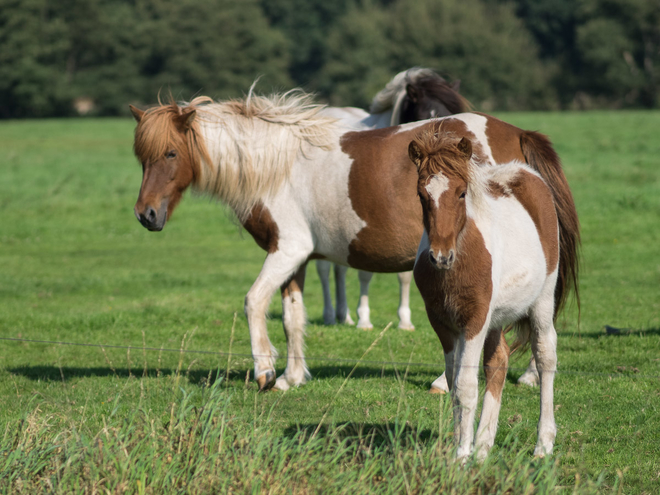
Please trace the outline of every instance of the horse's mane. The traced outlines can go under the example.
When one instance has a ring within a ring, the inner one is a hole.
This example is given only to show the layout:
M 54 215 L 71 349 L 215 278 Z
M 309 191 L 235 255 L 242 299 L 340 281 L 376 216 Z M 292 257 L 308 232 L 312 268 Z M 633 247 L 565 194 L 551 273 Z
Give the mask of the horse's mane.
M 392 125 L 397 124 L 400 120 L 401 107 L 406 94 L 406 86 L 410 84 L 419 87 L 434 98 L 442 102 L 452 114 L 465 112 L 471 109 L 469 102 L 450 86 L 444 78 L 430 68 L 414 67 L 396 75 L 373 99 L 369 111 L 373 114 L 392 110 Z
M 420 172 L 430 175 L 435 175 L 441 172 L 453 176 L 457 176 L 462 180 L 469 184 L 473 180 L 475 176 L 471 162 L 457 146 L 460 140 L 453 133 L 447 132 L 443 132 L 441 121 L 419 133 L 413 139 L 422 154 L 419 166 Z

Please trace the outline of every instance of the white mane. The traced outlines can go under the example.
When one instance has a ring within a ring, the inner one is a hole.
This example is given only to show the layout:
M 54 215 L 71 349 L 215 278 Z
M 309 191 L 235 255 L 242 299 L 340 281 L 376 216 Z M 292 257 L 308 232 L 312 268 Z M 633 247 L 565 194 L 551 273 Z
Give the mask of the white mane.
M 210 193 L 229 205 L 235 212 L 240 220 L 247 218 L 255 205 L 277 192 L 290 175 L 291 169 L 297 157 L 311 147 L 331 149 L 336 145 L 336 119 L 319 114 L 326 106 L 313 103 L 312 96 L 297 90 L 266 96 L 255 96 L 251 88 L 245 99 L 214 103 L 209 97 L 197 97 L 190 105 L 206 104 L 197 107 L 197 118 L 211 163 L 203 163 L 202 176 L 195 186 L 201 191 Z
M 401 105 L 406 95 L 406 85 L 423 77 L 437 77 L 437 75 L 432 69 L 417 67 L 413 67 L 396 75 L 380 92 L 376 94 L 372 101 L 369 112 L 372 114 L 383 113 L 389 110 L 392 111 L 391 125 L 395 125 L 399 122 L 400 118 Z

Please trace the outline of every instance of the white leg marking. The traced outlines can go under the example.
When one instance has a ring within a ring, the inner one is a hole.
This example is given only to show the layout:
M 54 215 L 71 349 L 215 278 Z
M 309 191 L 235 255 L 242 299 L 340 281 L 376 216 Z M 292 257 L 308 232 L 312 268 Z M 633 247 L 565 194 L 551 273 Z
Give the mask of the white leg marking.
M 535 360 L 533 356 L 532 356 L 528 367 L 526 371 L 519 377 L 518 382 L 520 384 L 529 385 L 527 386 L 535 387 L 539 385 L 539 375 L 536 366 Z
M 351 318 L 346 296 L 346 274 L 349 268 L 345 266 L 334 264 L 336 296 L 336 306 L 337 304 L 336 314 L 337 322 L 343 324 L 354 325 L 354 321 Z
M 496 434 L 498 425 L 498 420 L 501 404 L 501 397 L 495 397 L 487 390 L 484 397 L 481 416 L 477 432 L 475 444 L 475 448 L 478 460 L 483 461 L 494 444 Z
M 405 330 L 414 330 L 415 328 L 411 321 L 410 298 L 410 289 L 413 276 L 413 271 L 397 273 L 398 276 L 400 289 L 400 302 L 398 312 L 399 320 L 399 328 Z
M 330 289 L 330 272 L 332 263 L 326 260 L 317 260 L 316 263 L 317 272 L 321 282 L 324 303 L 323 314 L 324 324 L 329 325 L 333 325 L 336 323 L 335 316 Z
M 444 373 L 439 377 L 432 383 L 431 388 L 429 392 L 433 394 L 445 394 L 449 392 L 449 388 L 446 375 L 446 372 L 442 372 Z
M 298 386 L 304 384 L 311 376 L 304 360 L 304 341 L 306 317 L 302 293 L 297 291 L 291 291 L 282 298 L 283 316 L 283 324 L 287 340 L 287 365 L 283 375 L 278 378 L 275 384 L 275 388 L 281 390 L 286 390 L 292 386 Z
M 360 283 L 360 298 L 358 308 L 357 310 L 358 318 L 357 328 L 368 330 L 373 329 L 373 325 L 370 321 L 370 312 L 368 294 L 369 288 L 369 284 L 374 273 L 362 271 L 358 271 L 358 275 Z

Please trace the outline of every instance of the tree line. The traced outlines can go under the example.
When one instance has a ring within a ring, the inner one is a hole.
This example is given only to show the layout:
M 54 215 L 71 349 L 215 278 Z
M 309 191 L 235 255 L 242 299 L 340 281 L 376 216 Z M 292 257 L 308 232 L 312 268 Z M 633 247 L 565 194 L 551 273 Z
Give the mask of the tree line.
M 656 0 L 113 0 L 0 0 L 0 118 L 11 118 L 78 115 L 123 115 L 128 103 L 140 105 L 155 103 L 158 94 L 186 100 L 202 93 L 220 99 L 241 96 L 258 77 L 257 89 L 264 92 L 300 87 L 317 93 L 320 99 L 335 105 L 367 106 L 373 96 L 395 73 L 413 66 L 433 67 L 450 80 L 461 79 L 461 92 L 480 110 L 563 109 L 640 107 L 651 108 L 660 106 L 660 2 Z

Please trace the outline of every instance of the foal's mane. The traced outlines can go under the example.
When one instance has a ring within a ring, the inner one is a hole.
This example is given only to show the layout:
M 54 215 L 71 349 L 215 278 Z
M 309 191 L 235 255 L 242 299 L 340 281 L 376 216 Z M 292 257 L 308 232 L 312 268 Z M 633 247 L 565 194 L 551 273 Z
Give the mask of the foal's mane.
M 413 139 L 422 154 L 419 169 L 420 173 L 428 175 L 435 175 L 439 173 L 458 177 L 469 185 L 474 181 L 475 175 L 471 161 L 458 147 L 460 140 L 451 132 L 443 132 L 442 127 L 441 121 L 420 132 Z
M 392 125 L 399 124 L 402 103 L 407 94 L 406 89 L 408 84 L 418 87 L 435 99 L 440 100 L 452 114 L 465 112 L 471 109 L 469 102 L 450 86 L 444 78 L 430 68 L 414 67 L 396 75 L 373 99 L 369 111 L 373 114 L 392 110 Z

